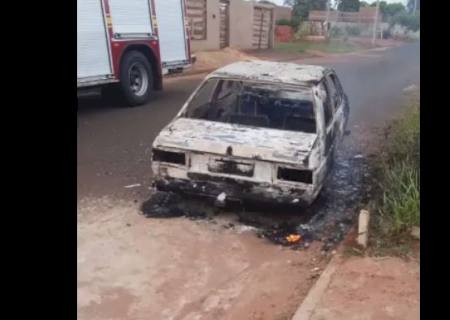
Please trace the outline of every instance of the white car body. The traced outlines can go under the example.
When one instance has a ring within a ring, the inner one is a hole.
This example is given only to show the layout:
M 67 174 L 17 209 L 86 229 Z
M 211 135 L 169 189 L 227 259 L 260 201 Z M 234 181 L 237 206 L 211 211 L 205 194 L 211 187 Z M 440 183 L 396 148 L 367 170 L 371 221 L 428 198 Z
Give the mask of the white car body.
M 348 101 L 339 82 L 332 88 L 322 81 L 339 81 L 333 70 L 321 67 L 262 61 L 234 63 L 209 74 L 188 100 L 174 119 L 162 130 L 153 143 L 153 158 L 152 165 L 156 188 L 160 190 L 207 196 L 223 201 L 234 200 L 242 201 L 249 200 L 260 202 L 285 203 L 308 205 L 312 203 L 320 191 L 333 160 L 335 147 L 343 136 L 348 116 Z M 311 93 L 312 102 L 316 124 L 315 132 L 305 132 L 198 119 L 187 117 L 189 105 L 204 85 L 210 80 L 239 81 L 242 86 L 260 84 L 266 87 L 282 85 L 289 86 L 289 90 Z M 333 106 L 326 122 L 324 110 L 327 91 L 332 98 L 328 100 Z

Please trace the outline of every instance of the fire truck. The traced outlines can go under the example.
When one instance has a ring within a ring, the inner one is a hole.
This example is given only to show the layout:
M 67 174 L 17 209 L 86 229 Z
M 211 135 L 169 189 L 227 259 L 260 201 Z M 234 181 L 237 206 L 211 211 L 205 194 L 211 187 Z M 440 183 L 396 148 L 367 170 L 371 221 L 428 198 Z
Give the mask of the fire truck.
M 118 92 L 129 106 L 136 106 L 147 102 L 155 90 L 161 90 L 163 86 L 163 74 L 182 71 L 191 65 L 189 36 L 185 16 L 186 9 L 184 0 L 77 0 L 77 86 L 79 96 L 87 92 L 93 91 L 108 90 L 114 93 Z

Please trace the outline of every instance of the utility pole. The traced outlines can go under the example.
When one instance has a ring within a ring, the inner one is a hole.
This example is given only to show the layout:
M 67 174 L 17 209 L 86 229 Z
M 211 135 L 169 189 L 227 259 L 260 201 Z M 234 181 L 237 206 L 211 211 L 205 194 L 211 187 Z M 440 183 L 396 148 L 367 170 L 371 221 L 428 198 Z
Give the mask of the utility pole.
M 336 3 L 336 22 L 335 20 L 336 24 L 339 20 L 339 7 L 338 9 L 339 5 L 339 1 L 334 2 Z
M 330 0 L 327 0 L 326 7 L 326 14 L 325 27 L 326 35 L 326 39 L 328 39 L 329 35 L 329 29 L 328 31 L 329 21 L 330 5 Z
M 417 4 L 417 0 L 415 0 L 414 3 L 414 7 L 413 14 L 416 15 Z
M 376 37 L 377 27 L 379 12 L 379 0 L 377 0 L 376 5 L 376 11 L 374 20 L 373 29 L 372 45 L 375 45 Z

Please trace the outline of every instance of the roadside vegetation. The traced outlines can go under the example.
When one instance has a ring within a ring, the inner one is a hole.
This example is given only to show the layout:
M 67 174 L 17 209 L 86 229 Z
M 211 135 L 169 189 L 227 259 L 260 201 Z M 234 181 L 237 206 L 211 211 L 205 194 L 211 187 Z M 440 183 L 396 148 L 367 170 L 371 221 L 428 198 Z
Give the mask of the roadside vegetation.
M 411 228 L 420 226 L 420 105 L 418 95 L 413 95 L 402 117 L 392 122 L 386 129 L 383 139 L 384 143 L 373 160 L 374 177 L 378 184 L 376 188 L 372 212 L 370 245 L 375 254 L 406 254 L 412 246 Z
M 275 22 L 279 26 L 289 26 L 294 34 L 294 40 L 289 43 L 280 43 L 276 45 L 275 49 L 285 53 L 303 53 L 306 51 L 317 51 L 327 53 L 346 53 L 358 50 L 358 46 L 348 40 L 350 37 L 372 39 L 373 33 L 373 25 L 362 23 L 344 23 L 333 21 L 329 24 L 331 28 L 324 35 L 322 29 L 317 21 L 309 21 L 309 12 L 313 10 L 327 11 L 327 0 L 286 0 L 284 4 L 292 6 L 293 10 L 291 19 L 280 19 Z M 380 1 L 379 6 L 379 11 L 383 24 L 381 27 L 383 39 L 391 39 L 403 41 L 415 41 L 420 39 L 420 1 L 418 5 L 414 0 L 408 0 L 406 5 L 400 2 L 392 3 L 388 3 L 385 1 Z M 332 12 L 338 11 L 347 13 L 352 12 L 357 12 L 364 7 L 376 7 L 377 1 L 340 0 L 335 2 L 329 9 Z M 308 41 L 310 36 L 326 37 L 326 41 L 318 43 L 314 41 Z
M 318 51 L 326 53 L 346 53 L 355 51 L 361 48 L 356 44 L 338 39 L 332 39 L 325 42 L 317 42 L 304 40 L 300 40 L 286 43 L 277 43 L 275 49 L 280 52 L 287 53 L 305 53 L 308 51 Z

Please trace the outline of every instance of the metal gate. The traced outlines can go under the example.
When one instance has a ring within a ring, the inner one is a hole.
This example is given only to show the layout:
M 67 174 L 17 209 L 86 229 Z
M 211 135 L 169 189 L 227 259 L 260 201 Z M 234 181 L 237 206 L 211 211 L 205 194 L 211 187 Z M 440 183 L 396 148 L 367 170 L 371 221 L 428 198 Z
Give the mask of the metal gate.
M 253 36 L 252 47 L 259 49 L 265 49 L 270 47 L 270 42 L 272 30 L 272 10 L 267 8 L 261 7 L 254 7 L 253 22 Z
M 186 0 L 187 12 L 187 16 L 189 24 L 190 30 L 191 40 L 207 40 L 207 29 L 206 31 L 207 23 L 207 4 L 206 0 Z
M 220 0 L 220 48 L 224 48 L 229 46 L 229 0 Z

